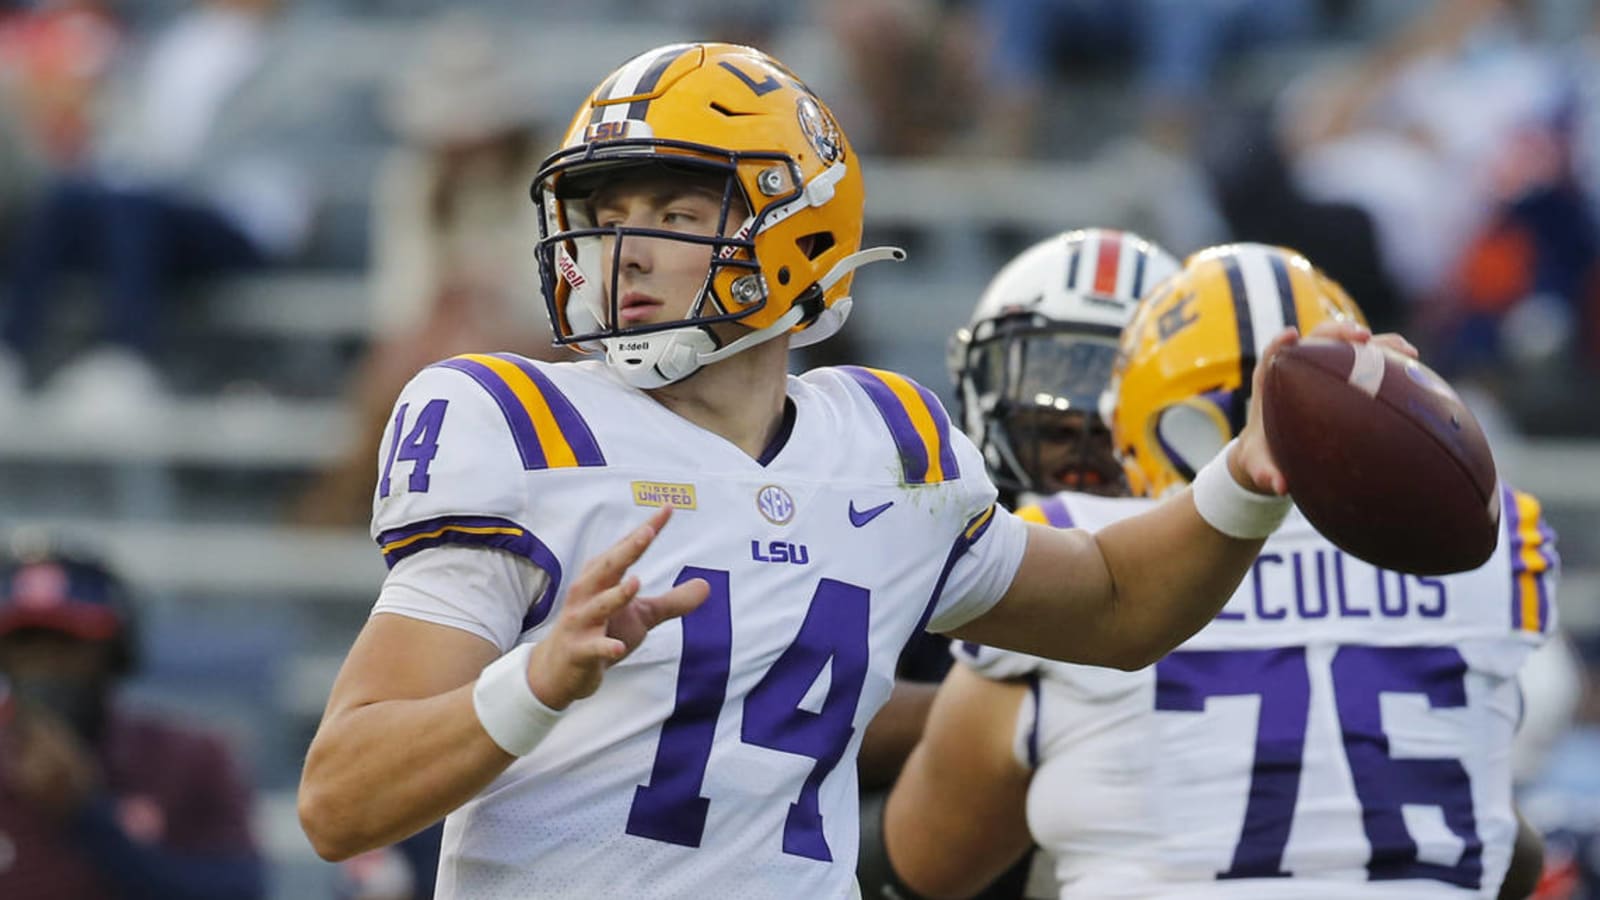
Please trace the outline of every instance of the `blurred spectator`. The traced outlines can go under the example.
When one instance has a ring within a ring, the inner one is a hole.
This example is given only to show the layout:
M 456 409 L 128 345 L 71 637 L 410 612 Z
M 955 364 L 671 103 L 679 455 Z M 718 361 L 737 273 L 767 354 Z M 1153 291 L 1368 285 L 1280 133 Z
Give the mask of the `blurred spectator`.
M 1578 154 L 1577 169 L 1591 205 L 1591 217 L 1600 219 L 1600 7 L 1590 4 L 1591 21 L 1586 35 L 1577 44 L 1575 58 L 1579 109 L 1578 128 Z M 1591 295 L 1578 335 L 1582 352 L 1594 366 L 1600 369 L 1600 297 Z
M 11 277 L 3 326 L 4 360 L 0 360 L 0 385 L 9 380 L 15 386 L 39 341 L 43 316 L 52 304 L 56 278 L 72 267 L 84 267 L 104 280 L 106 342 L 59 371 L 52 386 L 59 400 L 93 420 L 138 412 L 162 386 L 150 360 L 173 277 L 238 270 L 285 258 L 297 251 L 311 224 L 308 180 L 259 133 L 259 111 L 249 101 L 251 84 L 273 64 L 276 0 L 204 0 L 175 19 L 149 47 L 136 78 L 121 81 L 131 95 L 112 106 L 123 116 L 111 122 L 92 162 L 50 187 L 14 241 Z
M 444 825 L 442 821 L 398 843 L 360 854 L 340 863 L 335 887 L 335 900 L 426 900 L 433 897 Z
M 1320 10 L 1315 0 L 979 0 L 978 5 L 990 40 L 984 70 L 987 93 L 980 136 L 987 149 L 1013 156 L 1034 153 L 1039 110 L 1049 108 L 1044 101 L 1058 61 L 1066 60 L 1078 66 L 1116 63 L 1133 57 L 1146 136 L 1167 149 L 1183 149 L 1196 116 L 1206 108 L 1215 69 L 1229 55 L 1309 34 Z
M 1600 638 L 1600 633 L 1591 632 L 1572 636 L 1585 679 L 1575 725 L 1558 739 L 1545 758 L 1536 779 L 1522 787 L 1518 801 L 1528 820 L 1545 835 L 1545 878 L 1534 896 L 1538 900 L 1586 900 L 1600 896 L 1600 764 Z
M 819 16 L 842 54 L 860 98 L 858 107 L 844 106 L 839 113 L 862 152 L 896 156 L 932 156 L 945 150 L 954 135 L 969 127 L 976 110 L 981 42 L 967 0 L 824 0 Z
M 95 101 L 121 41 L 121 30 L 105 0 L 46 0 L 27 10 L 0 11 L 0 243 L 9 237 L 10 227 L 47 173 L 79 163 L 88 145 Z
M 1573 166 L 1575 84 L 1557 56 L 1534 39 L 1532 4 L 1510 0 L 1438 0 L 1405 31 L 1332 75 L 1320 75 L 1285 95 L 1280 112 L 1295 188 L 1314 201 L 1352 203 L 1371 215 L 1384 268 L 1410 304 L 1409 318 L 1433 365 L 1455 376 L 1485 371 L 1510 363 L 1532 364 L 1566 352 L 1577 316 L 1589 301 L 1600 245 L 1593 214 Z
M 0 895 L 10 900 L 98 900 L 105 897 L 226 900 L 264 895 L 263 870 L 248 827 L 250 796 L 222 742 L 161 719 L 130 713 L 115 699 L 116 684 L 132 670 L 137 653 L 133 608 L 119 578 L 102 564 L 87 557 L 52 549 L 23 550 L 0 564 L 0 673 L 5 677 L 0 706 Z
M 488 27 L 468 19 L 450 18 L 430 31 L 419 59 L 393 87 L 386 112 L 403 141 L 379 165 L 372 212 L 374 255 L 372 306 L 376 344 L 355 375 L 350 393 L 361 430 L 350 455 L 325 474 L 303 500 L 297 517 L 313 524 L 358 524 L 368 520 L 375 476 L 369 449 L 377 445 L 396 394 L 416 371 L 432 362 L 458 353 L 508 350 L 549 359 L 554 352 L 532 252 L 538 238 L 536 210 L 528 195 L 533 176 L 548 149 L 539 145 L 536 109 L 526 99 L 537 93 L 520 86 Z
M 103 78 L 110 68 L 121 41 L 121 30 L 106 0 L 44 0 L 30 10 L 0 16 L 0 103 L 17 121 L 32 150 L 56 168 L 67 168 L 80 161 L 88 148 L 95 101 Z

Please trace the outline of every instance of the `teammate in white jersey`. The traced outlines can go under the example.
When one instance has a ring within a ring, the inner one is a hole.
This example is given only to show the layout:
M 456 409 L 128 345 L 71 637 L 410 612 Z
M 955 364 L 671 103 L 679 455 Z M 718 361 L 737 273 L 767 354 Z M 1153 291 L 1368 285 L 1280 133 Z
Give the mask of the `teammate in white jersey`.
M 600 360 L 550 365 L 505 354 L 464 355 L 424 369 L 401 393 L 381 451 L 372 530 L 391 566 L 372 615 L 348 654 L 307 757 L 299 797 L 301 820 L 317 852 L 334 860 L 396 840 L 446 815 L 438 897 L 840 897 L 852 894 L 858 820 L 854 764 L 861 729 L 888 693 L 898 649 L 920 627 L 1056 658 L 1137 669 L 1212 619 L 1288 506 L 1258 424 L 1196 482 L 1208 485 L 1096 534 L 1031 525 L 997 508 L 981 458 L 929 391 L 894 373 L 847 367 L 787 376 L 788 348 L 827 336 L 844 322 L 852 269 L 899 251 L 860 249 L 864 189 L 858 161 L 831 114 L 793 73 L 758 50 L 719 44 L 675 44 L 648 51 L 610 74 L 587 99 L 533 186 L 543 231 L 536 253 L 557 339 L 604 354 Z M 1350 324 L 1327 333 L 1362 342 L 1367 330 Z
M 1053 855 L 1061 896 L 1079 898 L 1496 897 L 1505 878 L 1519 828 L 1511 801 L 1511 744 L 1519 712 L 1516 670 L 1551 630 L 1557 557 L 1536 499 L 1508 488 L 1503 490 L 1503 534 L 1494 556 L 1480 570 L 1433 579 L 1378 570 L 1335 549 L 1296 514 L 1270 539 L 1237 592 L 1211 624 L 1155 665 L 1129 672 L 1055 662 L 966 642 L 934 705 L 927 731 L 890 798 L 884 821 L 889 859 L 906 889 L 932 897 L 964 896 L 1036 841 Z M 1345 293 L 1296 253 L 1259 245 L 1232 245 L 1201 252 L 1144 300 L 1124 334 L 1106 412 L 1135 490 L 1158 496 L 1182 487 L 1242 426 L 1264 331 L 1360 316 Z M 1141 512 L 1157 501 L 1059 493 L 1021 511 L 1021 517 L 1062 527 L 1098 528 Z
M 1062 232 L 1031 245 L 1007 263 L 990 279 L 967 324 L 951 337 L 948 361 L 957 392 L 959 424 L 982 454 L 1006 509 L 1066 489 L 1113 496 L 1126 494 L 1126 479 L 1111 449 L 1109 431 L 1098 411 L 1099 398 L 1108 384 L 1119 337 L 1144 291 L 1177 272 L 1181 264 L 1166 250 L 1136 234 L 1113 229 L 1087 228 Z M 949 669 L 948 640 L 925 634 L 912 646 L 928 655 L 938 652 L 944 666 L 926 675 L 932 682 L 902 680 L 864 737 L 862 755 L 862 849 L 857 872 L 865 894 L 879 889 L 892 878 L 884 862 L 880 825 L 888 789 L 920 737 L 938 683 Z M 1023 861 L 987 886 L 979 896 L 985 900 L 1012 900 L 1028 877 L 1029 861 Z M 879 769 L 891 768 L 881 789 L 870 784 L 869 760 L 875 758 Z M 890 757 L 884 745 L 899 752 Z

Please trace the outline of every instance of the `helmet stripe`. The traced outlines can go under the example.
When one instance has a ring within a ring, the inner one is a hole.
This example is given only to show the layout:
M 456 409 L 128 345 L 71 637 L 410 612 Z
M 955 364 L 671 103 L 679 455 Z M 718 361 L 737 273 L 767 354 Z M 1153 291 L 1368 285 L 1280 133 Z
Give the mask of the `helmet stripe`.
M 634 93 L 646 94 L 653 91 L 665 72 L 688 48 L 687 44 L 668 49 L 673 52 L 664 52 L 645 73 Z M 641 121 L 645 120 L 650 100 L 640 99 L 632 102 L 629 106 L 626 118 Z
M 1253 348 L 1255 359 L 1260 359 L 1267 344 L 1285 328 L 1282 308 L 1284 299 L 1268 261 L 1277 251 L 1266 251 L 1249 248 L 1236 254 L 1237 265 L 1241 274 L 1255 342 Z
M 641 119 L 649 101 L 635 101 L 625 105 L 616 101 L 652 91 L 668 66 L 692 45 L 680 43 L 661 47 L 636 57 L 622 66 L 609 81 L 609 89 L 595 99 L 597 115 L 591 118 L 591 124 L 620 121 L 629 118 Z M 636 106 L 640 111 L 635 115 Z
M 1068 265 L 1065 289 L 1070 292 L 1075 291 L 1083 242 L 1075 240 L 1072 244 Z
M 1253 381 L 1253 375 L 1257 359 L 1256 339 L 1250 307 L 1238 258 L 1231 254 L 1222 257 L 1221 261 L 1230 289 L 1230 298 L 1233 305 L 1238 338 L 1241 374 L 1241 394 L 1246 393 Z
M 593 125 L 599 122 L 606 109 L 600 102 L 609 98 L 616 83 L 622 74 L 622 70 L 618 69 L 605 79 L 595 92 L 589 124 Z
M 1100 235 L 1099 250 L 1093 292 L 1103 295 L 1115 295 L 1123 243 L 1120 232 L 1106 231 Z
M 1274 253 L 1269 255 L 1269 261 L 1272 268 L 1277 288 L 1278 296 L 1285 327 L 1299 327 L 1296 299 L 1292 281 L 1282 255 Z
M 1135 300 L 1142 298 L 1144 290 L 1144 276 L 1149 254 L 1136 249 L 1134 253 L 1135 259 L 1135 266 L 1132 279 L 1131 292 L 1131 297 Z
M 595 111 L 589 118 L 590 126 L 603 122 L 621 122 L 625 119 L 643 119 L 643 114 L 634 115 L 634 108 L 640 101 L 623 103 L 618 101 L 652 91 L 669 65 L 691 47 L 686 43 L 670 43 L 637 56 L 624 63 L 595 94 Z

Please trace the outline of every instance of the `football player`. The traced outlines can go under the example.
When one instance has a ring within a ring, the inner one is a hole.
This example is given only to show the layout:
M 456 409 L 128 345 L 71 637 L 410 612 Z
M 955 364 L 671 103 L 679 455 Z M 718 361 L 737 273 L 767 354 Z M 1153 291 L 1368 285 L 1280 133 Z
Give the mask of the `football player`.
M 1001 267 L 984 290 L 967 324 L 951 337 L 948 360 L 956 390 L 958 421 L 984 457 L 1002 503 L 1010 510 L 1066 489 L 1110 496 L 1126 494 L 1126 480 L 1111 447 L 1108 430 L 1097 406 L 1108 383 L 1119 337 L 1143 292 L 1179 270 L 1181 264 L 1169 252 L 1134 233 L 1089 227 L 1063 232 L 1031 245 Z M 888 787 L 920 737 L 938 682 L 949 668 L 950 656 L 940 653 L 944 666 L 930 669 L 931 683 L 902 680 L 864 737 L 862 753 L 863 836 L 858 875 L 864 891 L 876 891 L 891 879 L 882 855 L 881 818 Z M 1045 868 L 1042 861 L 1020 863 L 986 888 L 982 898 L 1016 897 L 1031 868 Z M 915 645 L 924 657 L 948 648 L 948 640 L 925 634 Z M 883 777 L 885 745 L 893 747 L 892 765 L 881 790 L 873 790 L 872 777 Z
M 439 897 L 616 896 L 842 897 L 853 893 L 858 816 L 854 766 L 860 731 L 889 692 L 898 651 L 918 628 L 1076 662 L 1136 668 L 1150 663 L 1213 617 L 1289 507 L 1258 423 L 1173 501 L 1095 534 L 1030 525 L 999 508 L 981 457 L 928 390 L 893 372 L 844 366 L 788 377 L 788 349 L 827 337 L 845 322 L 852 270 L 900 251 L 860 249 L 864 192 L 859 160 L 823 103 L 786 67 L 750 47 L 694 43 L 653 48 L 608 75 L 585 101 L 532 186 L 543 232 L 536 250 L 555 335 L 602 358 L 554 365 L 492 352 L 453 358 L 424 369 L 401 393 L 381 450 L 372 531 L 392 569 L 340 672 L 305 764 L 299 797 L 301 820 L 317 852 L 333 860 L 400 839 L 445 815 Z M 1365 342 L 1367 329 L 1349 322 L 1324 330 L 1333 337 Z M 1267 353 L 1296 339 L 1285 329 Z
M 982 294 L 969 323 L 952 337 L 949 360 L 962 428 L 980 450 L 1003 502 L 1014 510 L 1018 497 L 1039 499 L 1064 490 L 1111 496 L 1126 494 L 1124 471 L 1112 451 L 1109 430 L 1097 407 L 1109 380 L 1119 338 L 1142 294 L 1179 270 L 1180 264 L 1170 253 L 1138 235 L 1110 229 L 1091 228 L 1065 232 L 1032 245 L 1000 269 Z
M 1511 746 L 1519 711 L 1516 671 L 1552 628 L 1557 556 L 1534 497 L 1505 488 L 1501 542 L 1485 567 L 1453 576 L 1419 577 L 1380 570 L 1338 551 L 1296 514 L 1268 540 L 1246 579 L 1212 623 L 1157 663 L 1131 672 L 1076 665 L 964 643 L 885 813 L 886 850 L 906 896 L 963 897 L 1016 858 L 1032 839 L 1051 852 L 1062 896 L 1093 898 L 1470 897 L 1523 896 L 1528 869 L 1507 879 L 1519 827 L 1511 802 Z M 1244 426 L 1265 336 L 1283 327 L 1362 318 L 1343 290 L 1291 250 L 1241 243 L 1202 251 L 1143 301 L 1123 336 L 1105 411 L 1134 491 L 1151 498 L 1179 492 Z M 1150 507 L 1154 499 L 1115 499 L 1063 492 L 1021 512 L 1022 517 L 1063 527 L 1099 528 Z

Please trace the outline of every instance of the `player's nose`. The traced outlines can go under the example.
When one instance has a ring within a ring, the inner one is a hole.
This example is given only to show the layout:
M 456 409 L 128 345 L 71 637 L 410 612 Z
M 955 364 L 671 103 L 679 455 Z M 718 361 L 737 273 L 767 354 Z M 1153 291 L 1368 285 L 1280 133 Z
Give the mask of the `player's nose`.
M 651 246 L 656 241 L 636 236 L 624 236 L 616 250 L 618 267 L 625 272 L 645 273 L 651 270 L 653 263 L 653 250 Z

